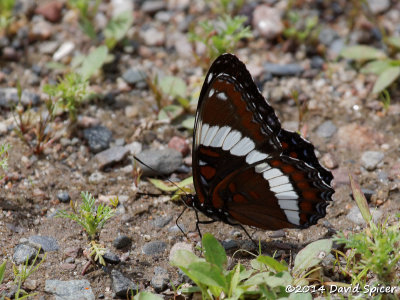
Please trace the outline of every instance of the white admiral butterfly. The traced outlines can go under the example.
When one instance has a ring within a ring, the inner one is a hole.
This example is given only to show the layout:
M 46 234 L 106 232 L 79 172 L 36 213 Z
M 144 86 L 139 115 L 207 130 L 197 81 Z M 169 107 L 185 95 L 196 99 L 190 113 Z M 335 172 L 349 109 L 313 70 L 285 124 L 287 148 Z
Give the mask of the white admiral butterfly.
M 233 54 L 223 54 L 216 59 L 209 70 L 201 91 L 196 115 L 193 142 L 193 176 L 196 195 L 183 195 L 184 204 L 203 213 L 214 221 L 221 221 L 233 225 L 248 225 L 268 230 L 276 230 L 284 228 L 305 228 L 314 224 L 326 215 L 326 208 L 334 191 L 330 185 L 333 175 L 319 164 L 314 152 L 314 146 L 298 134 L 283 129 L 273 109 L 260 93 L 244 64 Z

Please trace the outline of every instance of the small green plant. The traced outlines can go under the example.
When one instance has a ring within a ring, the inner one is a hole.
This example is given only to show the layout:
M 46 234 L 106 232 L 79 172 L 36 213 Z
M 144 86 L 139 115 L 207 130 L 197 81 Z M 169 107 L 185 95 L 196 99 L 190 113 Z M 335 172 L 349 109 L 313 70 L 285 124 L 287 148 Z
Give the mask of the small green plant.
M 92 39 L 96 39 L 96 32 L 94 24 L 94 19 L 97 13 L 101 0 L 90 1 L 88 0 L 68 0 L 69 6 L 78 10 L 79 12 L 79 24 L 83 32 Z
M 95 242 L 97 241 L 92 240 L 90 243 L 91 246 L 89 250 L 90 251 L 89 256 L 93 258 L 94 261 L 98 261 L 101 265 L 105 266 L 106 265 L 105 261 L 103 257 L 106 253 L 106 248 L 105 248 L 101 245 L 97 243 Z
M 237 16 L 233 18 L 228 15 L 223 15 L 213 22 L 207 20 L 199 23 L 202 32 L 195 32 L 193 28 L 189 33 L 189 37 L 191 41 L 197 41 L 203 43 L 206 47 L 207 51 L 206 56 L 211 61 L 221 54 L 227 52 L 232 52 L 237 46 L 237 44 L 241 39 L 253 37 L 249 27 L 243 25 L 247 18 L 243 16 Z M 208 66 L 209 61 L 205 60 L 205 62 Z
M 131 291 L 131 298 L 134 300 L 160 300 L 164 299 L 159 296 L 154 294 L 153 294 L 149 292 L 140 292 L 135 295 L 133 295 L 133 291 Z
M 18 267 L 13 264 L 14 282 L 17 288 L 13 299 L 19 299 L 19 300 L 34 296 L 36 293 L 29 294 L 23 291 L 21 288 L 26 279 L 34 273 L 40 266 L 46 258 L 46 253 L 37 265 L 36 262 L 40 252 L 40 248 L 30 265 L 27 257 L 25 264 Z M 5 276 L 6 267 L 7 261 L 4 261 L 0 266 L 0 286 L 1 286 Z M 5 295 L 0 295 L 0 300 L 4 300 L 6 299 Z M 21 293 L 24 293 L 24 295 L 20 296 Z
M 287 23 L 286 28 L 283 33 L 285 37 L 294 41 L 295 43 L 300 44 L 306 43 L 311 44 L 316 44 L 318 41 L 318 37 L 320 30 L 318 26 L 318 16 L 314 16 L 302 18 L 297 11 L 289 10 L 287 16 Z
M 8 152 L 10 148 L 10 145 L 8 144 L 3 144 L 1 145 L 0 146 L 0 169 L 3 169 L 1 170 L 6 171 L 8 167 Z M 0 181 L 3 177 L 2 174 L 1 176 L 0 174 Z
M 359 65 L 363 65 L 360 71 L 362 73 L 378 75 L 373 88 L 372 93 L 380 94 L 387 88 L 391 86 L 400 76 L 400 60 L 396 59 L 392 59 L 382 51 L 372 47 L 363 45 L 356 45 L 354 46 L 349 46 L 342 50 L 341 55 L 342 57 L 356 61 Z M 398 53 L 400 49 L 400 39 L 394 38 L 390 38 L 386 41 L 396 49 L 395 53 Z
M 220 0 L 218 1 L 206 0 L 207 5 L 210 7 L 214 14 L 218 15 L 227 14 L 232 15 L 240 10 L 244 4 L 246 0 L 233 0 L 235 1 L 227 0 Z
M 389 226 L 386 222 L 382 224 L 375 224 L 370 213 L 366 199 L 362 192 L 360 187 L 350 175 L 351 185 L 354 197 L 364 219 L 368 226 L 361 233 L 350 233 L 347 235 L 340 233 L 333 239 L 340 244 L 344 244 L 346 249 L 351 249 L 350 254 L 346 256 L 343 252 L 336 252 L 345 259 L 345 263 L 343 267 L 339 261 L 339 256 L 337 259 L 337 264 L 342 273 L 351 277 L 352 284 L 365 283 L 367 279 L 367 275 L 370 273 L 379 280 L 374 285 L 382 284 L 388 286 L 397 286 L 400 282 L 397 272 L 397 265 L 400 260 L 400 222 L 396 221 L 393 225 Z
M 42 153 L 44 149 L 51 140 L 52 132 L 49 128 L 50 124 L 53 122 L 55 115 L 55 106 L 51 98 L 45 101 L 46 112 L 42 109 L 35 113 L 29 108 L 25 111 L 21 103 L 22 93 L 22 89 L 18 82 L 17 88 L 18 94 L 18 103 L 13 110 L 13 116 L 16 126 L 15 131 L 24 143 L 37 155 Z
M 118 42 L 122 40 L 126 35 L 133 23 L 132 11 L 126 11 L 115 16 L 109 21 L 104 31 L 105 40 L 105 44 L 110 51 L 116 46 Z
M 196 101 L 195 97 L 187 97 L 187 85 L 181 78 L 173 76 L 167 76 L 163 77 L 159 80 L 156 75 L 153 81 L 149 80 L 148 81 L 149 86 L 154 95 L 159 109 L 158 118 L 160 120 L 174 120 L 181 116 L 186 112 L 191 113 Z M 190 117 L 182 121 L 181 125 L 188 129 L 193 129 L 194 125 L 194 118 Z M 175 100 L 179 103 L 177 104 L 172 104 L 170 103 Z
M 179 268 L 195 283 L 196 287 L 182 288 L 180 292 L 187 293 L 201 293 L 203 299 L 246 299 L 250 298 L 257 299 L 279 299 L 289 297 L 291 292 L 294 292 L 293 287 L 310 284 L 306 276 L 315 270 L 315 268 L 320 262 L 331 250 L 332 244 L 332 240 L 320 240 L 309 245 L 300 252 L 296 258 L 291 276 L 288 266 L 284 260 L 280 262 L 271 257 L 267 256 L 259 255 L 251 261 L 252 268 L 248 270 L 239 262 L 232 270 L 227 270 L 227 257 L 224 248 L 211 234 L 205 233 L 202 240 L 203 250 L 205 258 L 200 258 L 191 252 L 186 250 L 178 250 L 171 259 L 171 264 Z M 308 291 L 303 294 L 311 298 L 311 294 Z M 323 289 L 319 291 L 323 293 Z
M 7 28 L 7 27 L 12 21 L 13 20 L 12 11 L 15 5 L 15 0 L 1 0 L 0 3 L 0 34 L 2 30 Z
M 68 112 L 71 122 L 74 123 L 77 119 L 77 111 L 79 107 L 85 99 L 88 94 L 87 88 L 88 86 L 88 81 L 84 79 L 84 77 L 79 74 L 75 73 L 69 73 L 56 85 L 50 85 L 48 84 L 43 87 L 43 91 L 48 94 L 52 98 L 54 98 L 59 108 Z
M 110 199 L 110 206 L 105 205 L 101 204 L 96 207 L 95 204 L 95 199 L 90 193 L 86 192 L 82 192 L 81 196 L 83 203 L 78 207 L 78 203 L 72 201 L 70 202 L 73 213 L 69 213 L 64 210 L 60 210 L 57 214 L 57 217 L 67 218 L 75 221 L 82 226 L 85 230 L 88 236 L 89 240 L 96 240 L 100 231 L 104 225 L 110 218 L 114 216 L 115 210 L 118 204 L 118 199 Z

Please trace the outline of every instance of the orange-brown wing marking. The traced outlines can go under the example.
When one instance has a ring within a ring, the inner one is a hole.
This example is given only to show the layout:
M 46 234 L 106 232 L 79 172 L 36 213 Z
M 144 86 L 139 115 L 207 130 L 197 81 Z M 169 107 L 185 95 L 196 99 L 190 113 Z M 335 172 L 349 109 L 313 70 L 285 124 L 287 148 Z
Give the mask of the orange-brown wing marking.
M 200 168 L 200 172 L 204 177 L 204 178 L 208 180 L 212 179 L 215 175 L 216 173 L 216 169 L 210 166 L 206 165 L 207 166 L 201 166 Z

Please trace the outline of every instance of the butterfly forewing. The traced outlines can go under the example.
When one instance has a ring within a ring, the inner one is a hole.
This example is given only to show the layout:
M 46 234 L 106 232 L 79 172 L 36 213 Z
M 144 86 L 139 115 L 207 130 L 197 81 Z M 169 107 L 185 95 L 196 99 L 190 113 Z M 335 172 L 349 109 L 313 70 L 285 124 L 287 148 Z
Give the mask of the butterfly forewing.
M 240 223 L 266 229 L 277 229 L 291 227 L 307 227 L 325 215 L 326 201 L 329 201 L 333 191 L 330 187 L 331 173 L 322 167 L 315 156 L 313 146 L 297 134 L 283 130 L 272 108 L 258 90 L 244 64 L 231 54 L 224 54 L 215 61 L 208 72 L 201 92 L 196 116 L 193 146 L 193 167 L 194 183 L 199 202 L 203 205 L 197 206 L 207 215 L 221 215 L 220 219 L 231 224 Z

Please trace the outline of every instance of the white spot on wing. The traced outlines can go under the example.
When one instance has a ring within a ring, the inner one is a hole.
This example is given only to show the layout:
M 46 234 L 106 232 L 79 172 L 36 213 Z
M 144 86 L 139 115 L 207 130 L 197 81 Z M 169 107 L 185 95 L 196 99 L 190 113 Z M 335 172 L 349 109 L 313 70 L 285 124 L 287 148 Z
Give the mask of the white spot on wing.
M 206 165 L 207 163 L 201 160 L 199 160 L 199 165 L 202 166 Z
M 224 101 L 228 99 L 228 98 L 226 94 L 227 93 L 221 92 L 219 93 L 215 96 L 219 99 Z
M 250 138 L 246 137 L 242 139 L 230 150 L 231 154 L 239 156 L 243 156 L 248 154 L 248 153 L 254 149 L 255 145 L 253 141 Z
M 229 133 L 225 139 L 223 144 L 222 149 L 226 151 L 231 149 L 241 138 L 241 133 L 235 130 Z
M 289 183 L 290 182 L 288 177 L 284 175 L 277 177 L 269 180 L 269 183 L 270 187 L 273 187 Z
M 288 210 L 299 211 L 298 201 L 296 200 L 278 200 L 278 203 L 281 209 Z
M 263 175 L 263 177 L 267 180 L 269 180 L 275 177 L 277 177 L 283 175 L 283 174 L 280 170 L 276 168 L 273 168 L 269 170 L 264 172 Z
M 215 147 L 222 147 L 224 140 L 230 131 L 232 129 L 228 126 L 224 126 L 220 128 L 219 129 L 211 143 L 210 146 Z
M 252 164 L 259 161 L 266 159 L 268 156 L 267 154 L 259 152 L 260 151 L 254 150 L 253 149 L 246 157 L 246 161 L 248 164 Z
M 210 99 L 215 92 L 215 89 L 210 89 L 208 96 Z
M 260 164 L 256 166 L 255 165 L 255 170 L 257 173 L 261 173 L 267 170 L 271 169 L 271 166 L 267 163 L 265 162 Z
M 296 225 L 300 225 L 300 217 L 298 212 L 296 211 L 288 210 L 284 210 L 286 216 L 289 222 Z
M 213 75 L 211 72 L 208 76 L 207 80 L 207 84 L 211 84 L 210 83 L 213 77 Z
M 205 123 L 205 125 L 204 123 L 201 128 L 201 132 L 200 143 L 198 144 L 203 144 L 208 130 L 209 129 L 209 125 Z
M 213 126 L 208 129 L 207 134 L 202 143 L 205 146 L 209 146 L 212 140 L 217 132 L 219 128 L 218 126 Z
M 273 187 L 269 189 L 275 193 L 280 193 L 288 191 L 292 191 L 293 189 L 293 187 L 291 183 L 287 183 L 289 184 L 280 185 L 275 187 Z
M 294 191 L 285 191 L 287 192 L 283 192 L 275 194 L 276 197 L 280 200 L 284 200 L 297 199 L 299 198 L 296 192 Z

